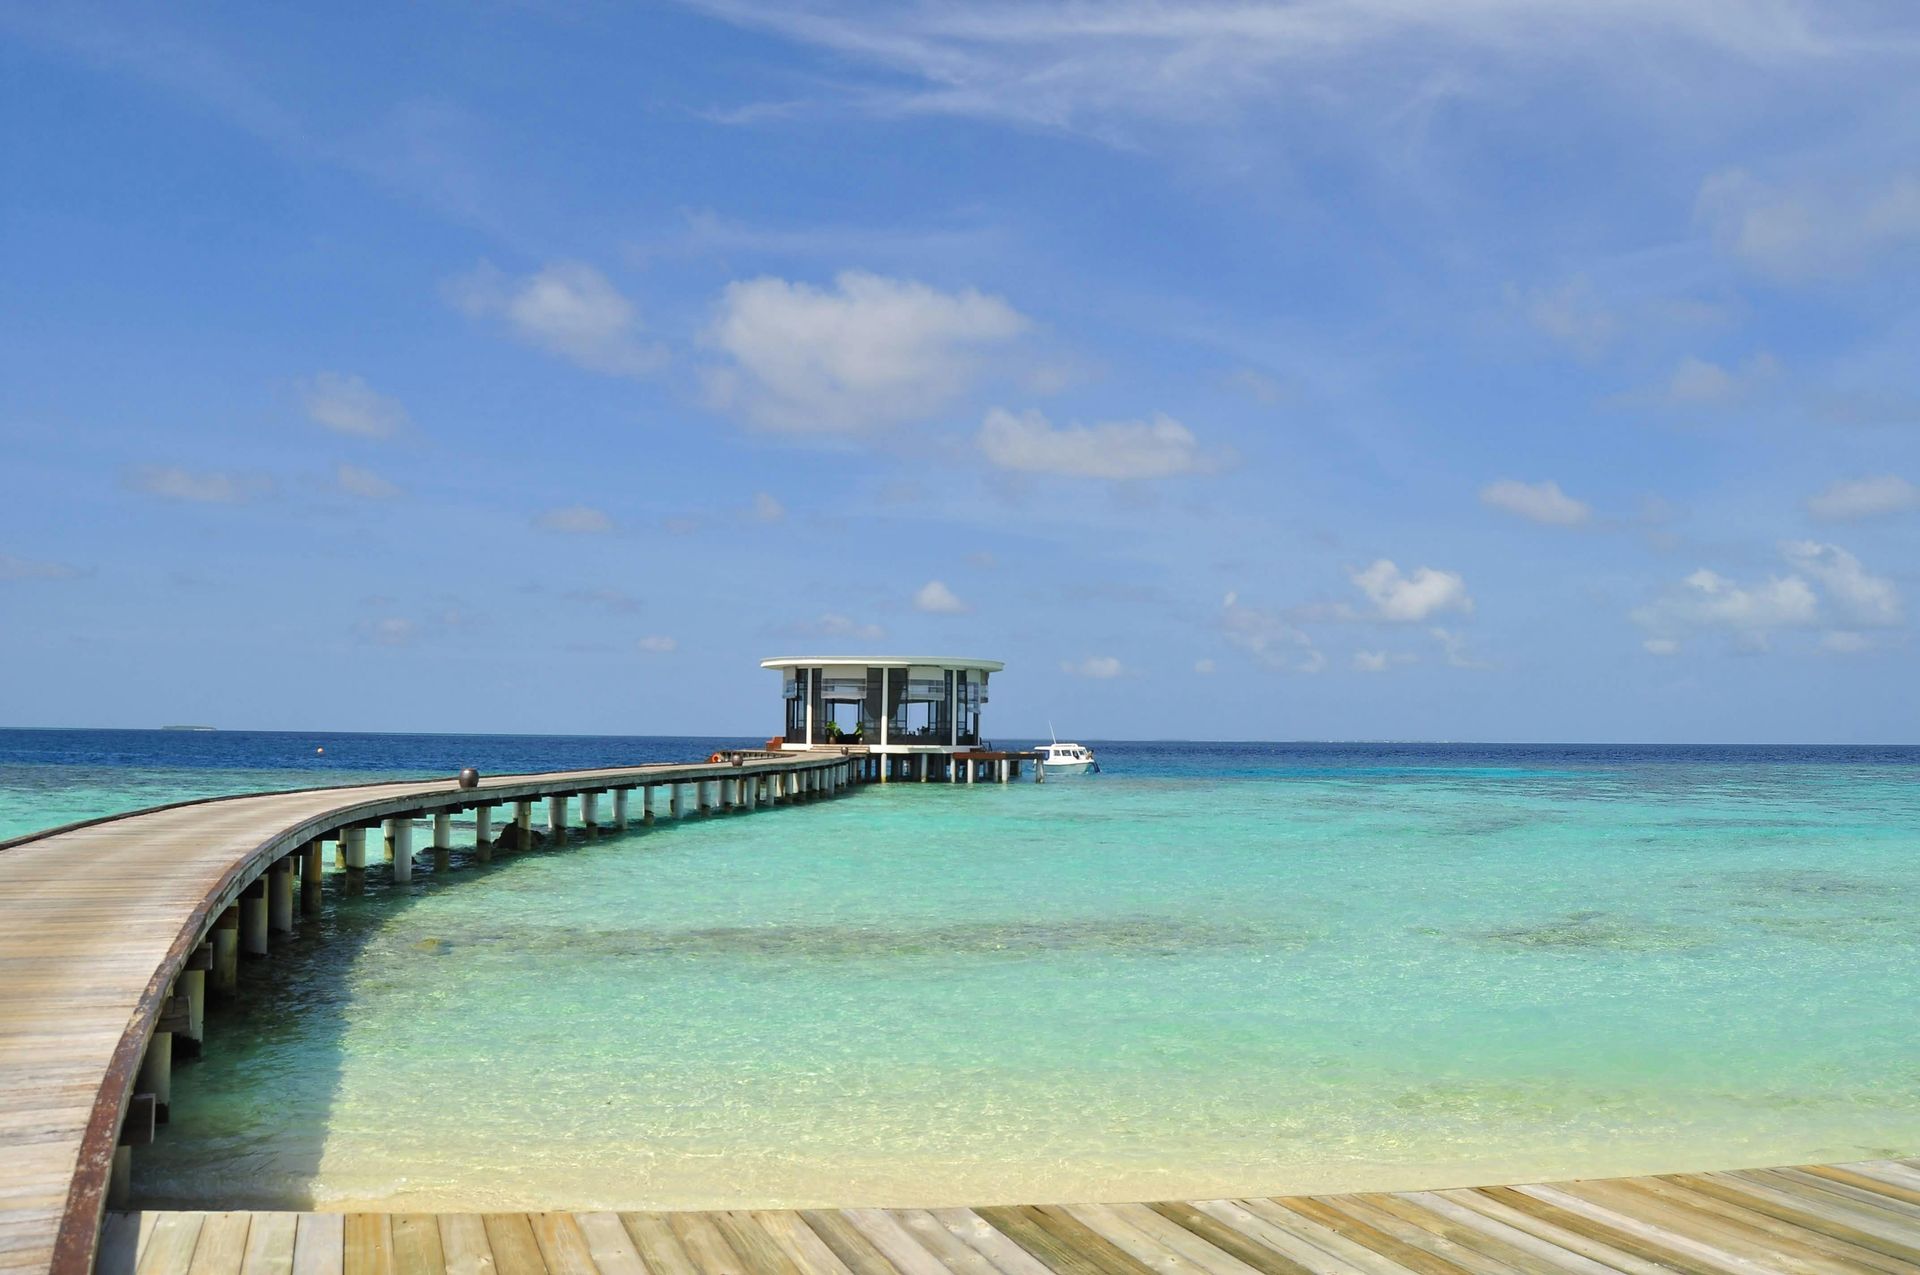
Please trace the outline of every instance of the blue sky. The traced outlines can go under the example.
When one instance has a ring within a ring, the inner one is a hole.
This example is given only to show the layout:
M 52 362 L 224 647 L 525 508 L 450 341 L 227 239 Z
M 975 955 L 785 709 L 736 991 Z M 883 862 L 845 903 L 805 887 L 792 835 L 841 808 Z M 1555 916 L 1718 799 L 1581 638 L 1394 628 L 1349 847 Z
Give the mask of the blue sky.
M 1912 741 L 1920 693 L 1911 628 L 1920 527 L 1920 15 L 1904 4 L 1775 0 L 1305 0 L 1276 4 L 553 3 L 339 7 L 0 4 L 0 424 L 8 491 L 0 510 L 0 720 L 8 724 L 752 734 L 778 727 L 770 654 L 920 652 L 1002 657 L 988 730 L 1108 737 Z

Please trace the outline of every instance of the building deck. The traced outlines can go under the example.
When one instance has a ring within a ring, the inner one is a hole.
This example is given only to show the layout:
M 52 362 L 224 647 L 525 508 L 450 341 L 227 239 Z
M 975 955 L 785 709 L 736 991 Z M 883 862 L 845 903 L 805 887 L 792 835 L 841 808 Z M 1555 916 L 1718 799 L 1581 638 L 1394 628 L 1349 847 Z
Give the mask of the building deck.
M 841 1209 L 659 1213 L 569 1212 L 470 1214 L 129 1212 L 109 1215 L 98 1268 L 103 1275 L 769 1275 L 1443 1275 L 1682 1272 L 1697 1275 L 1920 1271 L 1920 1160 L 1879 1162 L 1430 1191 L 1105 1205 L 996 1206 L 967 1209 Z

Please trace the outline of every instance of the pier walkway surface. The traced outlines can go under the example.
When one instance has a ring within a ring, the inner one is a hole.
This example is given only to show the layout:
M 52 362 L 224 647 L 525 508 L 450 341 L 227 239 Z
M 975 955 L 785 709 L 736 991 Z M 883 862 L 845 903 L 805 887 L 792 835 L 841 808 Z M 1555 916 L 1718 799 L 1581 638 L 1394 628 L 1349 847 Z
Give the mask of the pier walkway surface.
M 412 876 L 411 821 L 471 810 L 515 805 L 523 832 L 531 804 L 544 798 L 563 829 L 569 799 L 611 793 L 624 815 L 628 793 L 668 789 L 677 815 L 683 790 L 694 790 L 704 811 L 710 794 L 726 793 L 733 809 L 838 791 L 859 774 L 860 762 L 837 754 L 795 754 L 790 757 L 488 777 L 469 790 L 452 779 L 374 784 L 208 799 L 82 823 L 0 843 L 0 1269 L 84 1275 L 93 1264 L 118 1147 L 140 1141 L 127 1125 L 143 1116 L 150 1131 L 155 1104 L 135 1102 L 135 1083 L 157 1040 L 170 1058 L 176 1016 L 190 1012 L 176 988 L 205 978 L 214 929 L 244 910 L 260 929 L 248 950 L 265 953 L 270 905 L 279 931 L 291 932 L 286 890 L 296 869 L 314 888 L 301 902 L 318 908 L 320 842 L 332 839 L 362 856 L 366 829 L 392 820 L 396 837 L 395 879 Z
M 468 1214 L 131 1212 L 110 1214 L 98 1266 L 103 1275 L 767 1275 L 1438 1275 L 1683 1272 L 1693 1274 L 1920 1272 L 1920 1161 L 1869 1161 L 1854 1164 L 1430 1191 L 1112 1205 L 1006 1206 L 965 1209 L 848 1209 L 655 1213 L 573 1212 Z

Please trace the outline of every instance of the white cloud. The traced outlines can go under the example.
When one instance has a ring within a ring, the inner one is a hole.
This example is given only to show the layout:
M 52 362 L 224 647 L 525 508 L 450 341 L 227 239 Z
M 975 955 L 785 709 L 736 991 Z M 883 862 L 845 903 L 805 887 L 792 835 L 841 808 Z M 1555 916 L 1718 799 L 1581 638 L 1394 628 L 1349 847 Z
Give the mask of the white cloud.
M 1408 653 L 1396 652 L 1362 650 L 1356 649 L 1351 655 L 1351 666 L 1356 672 L 1374 673 L 1385 672 L 1395 666 L 1414 662 L 1416 657 Z
M 0 581 L 48 580 L 73 578 L 80 574 L 79 569 L 64 563 L 32 560 L 0 552 Z
M 377 645 L 388 646 L 403 646 L 412 643 L 419 635 L 420 627 L 417 621 L 403 617 L 385 617 L 376 620 L 363 628 L 367 637 Z
M 1556 482 L 1549 480 L 1531 484 L 1513 480 L 1499 480 L 1483 488 L 1480 493 L 1480 501 L 1484 504 L 1542 524 L 1577 527 L 1591 519 L 1591 506 L 1566 495 Z
M 777 522 L 783 520 L 787 514 L 786 507 L 776 498 L 767 492 L 756 492 L 753 499 L 752 514 L 755 519 L 764 522 Z
M 1751 357 L 1744 365 L 1734 368 L 1690 355 L 1682 359 L 1660 392 L 1652 397 L 1660 405 L 1679 408 L 1717 408 L 1731 406 L 1744 400 L 1762 385 L 1774 378 L 1779 370 L 1777 360 L 1765 353 Z
M 1055 430 L 1038 410 L 1016 415 L 998 407 L 987 414 L 977 440 L 991 464 L 1013 471 L 1121 481 L 1157 479 L 1198 472 L 1211 467 L 1190 430 L 1178 421 L 1160 414 L 1150 420 L 1105 422 L 1089 426 L 1076 423 Z
M 1557 288 L 1522 290 L 1510 286 L 1507 291 L 1508 301 L 1519 309 L 1531 325 L 1584 358 L 1595 358 L 1611 343 L 1618 326 L 1615 316 L 1594 298 L 1590 283 L 1583 277 L 1576 277 Z
M 262 475 L 219 471 L 192 471 L 179 466 L 159 465 L 140 465 L 126 471 L 122 479 L 130 489 L 163 499 L 187 503 L 236 504 L 264 495 L 273 489 L 272 480 Z
M 338 486 L 349 494 L 368 499 L 382 500 L 395 498 L 401 494 L 401 489 L 394 483 L 373 471 L 347 463 L 341 463 L 336 468 L 335 475 Z
M 1003 299 L 970 289 L 947 293 L 920 282 L 847 270 L 827 289 L 767 276 L 728 284 L 705 339 L 729 360 L 706 373 L 711 402 L 769 429 L 812 434 L 854 433 L 924 419 L 951 404 L 973 381 L 982 349 L 1010 341 L 1030 328 L 1029 321 Z
M 1682 645 L 1677 639 L 1651 637 L 1644 640 L 1642 644 L 1644 650 L 1650 654 L 1662 657 L 1677 655 L 1682 650 Z
M 1491 667 L 1488 663 L 1473 657 L 1467 649 L 1467 636 L 1459 631 L 1436 626 L 1428 630 L 1429 634 L 1440 645 L 1445 663 L 1450 667 L 1468 669 L 1485 669 Z
M 1202 658 L 1194 662 L 1193 671 L 1198 675 L 1212 675 L 1216 670 L 1216 665 L 1214 660 L 1210 658 Z
M 1883 475 L 1835 482 L 1808 500 L 1807 509 L 1815 518 L 1831 521 L 1850 521 L 1920 509 L 1920 489 L 1903 477 Z
M 1460 575 L 1423 566 L 1406 575 L 1392 561 L 1382 558 L 1363 570 L 1352 573 L 1351 580 L 1375 605 L 1374 618 L 1395 622 L 1419 622 L 1446 612 L 1472 613 L 1475 605 Z
M 326 371 L 300 383 L 299 390 L 306 414 L 316 423 L 335 432 L 371 439 L 389 439 L 409 424 L 408 413 L 398 401 L 375 391 L 359 376 Z
M 969 608 L 940 580 L 931 580 L 921 587 L 914 596 L 914 606 L 919 611 L 932 614 L 958 614 L 966 612 Z
M 1897 589 L 1890 580 L 1870 574 L 1853 554 L 1837 546 L 1811 541 L 1790 541 L 1781 546 L 1782 553 L 1790 565 L 1814 579 L 1841 618 L 1855 627 L 1895 627 L 1903 621 L 1901 601 Z
M 636 649 L 645 654 L 668 654 L 677 650 L 677 640 L 670 636 L 660 635 L 648 635 L 636 641 Z
M 1714 174 L 1702 183 L 1695 212 L 1721 250 L 1766 276 L 1786 282 L 1845 279 L 1861 274 L 1877 259 L 1892 252 L 1920 246 L 1920 177 L 1907 172 L 1869 182 L 1806 181 L 1792 186 L 1768 183 L 1738 169 Z
M 1690 632 L 1715 629 L 1728 631 L 1749 646 L 1764 646 L 1768 635 L 1778 629 L 1806 627 L 1818 622 L 1818 598 L 1806 581 L 1797 576 L 1773 577 L 1760 584 L 1744 587 L 1704 567 L 1691 574 L 1659 600 L 1634 610 L 1631 618 L 1657 638 L 1675 639 Z
M 1224 635 L 1229 642 L 1270 668 L 1303 673 L 1317 673 L 1326 666 L 1326 656 L 1315 647 L 1309 634 L 1281 617 L 1267 611 L 1241 604 L 1236 594 L 1228 593 L 1223 600 L 1220 622 Z
M 613 530 L 613 522 L 608 514 L 597 508 L 581 505 L 553 508 L 540 514 L 535 520 L 535 525 L 543 530 L 571 534 L 603 534 Z
M 566 359 L 587 370 L 615 376 L 643 377 L 658 370 L 666 360 L 665 347 L 640 340 L 641 328 L 633 306 L 596 268 L 581 262 L 560 261 L 531 275 L 513 280 L 485 262 L 471 273 L 449 283 L 448 296 L 466 314 L 499 320 L 522 342 Z
M 1088 656 L 1077 661 L 1064 661 L 1060 666 L 1063 672 L 1073 676 L 1099 680 L 1121 677 L 1128 670 L 1116 656 Z

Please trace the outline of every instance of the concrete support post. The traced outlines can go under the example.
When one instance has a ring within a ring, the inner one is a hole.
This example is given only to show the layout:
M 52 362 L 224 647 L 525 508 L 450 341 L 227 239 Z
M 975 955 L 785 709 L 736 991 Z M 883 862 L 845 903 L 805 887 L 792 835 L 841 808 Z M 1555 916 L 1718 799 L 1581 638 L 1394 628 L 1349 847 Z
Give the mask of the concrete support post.
M 643 826 L 651 826 L 654 822 L 654 787 L 650 785 L 642 786 L 642 820 Z
M 290 934 L 294 931 L 292 865 L 290 858 L 283 858 L 271 866 L 268 876 L 269 926 L 274 933 Z
M 583 793 L 581 797 L 581 811 L 583 824 L 588 836 L 597 836 L 600 826 L 598 793 Z
M 731 778 L 724 778 L 720 781 L 720 804 L 722 809 L 730 812 L 737 808 L 738 802 L 736 781 Z
M 241 950 L 248 955 L 263 956 L 269 952 L 269 909 L 265 882 L 257 879 L 240 901 Z
M 187 1002 L 189 1013 L 188 1037 L 198 1044 L 204 1040 L 204 1020 L 207 979 L 207 970 L 183 970 L 179 982 L 179 990 Z
M 668 786 L 670 791 L 669 804 L 669 813 L 673 819 L 678 820 L 684 817 L 685 810 L 684 785 L 680 783 L 674 783 Z
M 965 766 L 966 772 L 966 783 L 969 785 L 976 783 L 978 764 L 970 759 L 961 763 Z
M 434 811 L 432 826 L 432 848 L 437 850 L 452 849 L 451 812 L 445 809 Z
M 342 830 L 342 854 L 345 869 L 356 872 L 364 872 L 366 868 L 366 827 L 352 827 Z
M 388 839 L 393 855 L 393 871 L 392 878 L 395 883 L 406 883 L 411 881 L 413 862 L 413 846 L 412 842 L 413 822 L 411 817 L 396 817 L 388 822 Z
M 482 805 L 475 808 L 475 849 L 484 850 L 489 849 L 493 836 L 492 826 L 493 808 L 488 805 Z
M 758 803 L 758 776 L 749 775 L 741 777 L 740 784 L 742 795 L 742 803 L 745 809 L 750 812 L 755 809 Z
M 231 906 L 223 911 L 210 935 L 213 956 L 212 983 L 213 991 L 230 996 L 237 991 L 237 978 L 239 939 L 239 910 L 237 906 Z
M 316 840 L 306 846 L 303 856 L 301 878 L 301 914 L 308 917 L 318 916 L 322 912 L 323 898 L 322 841 Z
M 154 1094 L 156 1105 L 155 1119 L 159 1123 L 166 1123 L 169 1118 L 172 1057 L 172 1032 L 156 1031 L 151 1038 L 136 1077 L 134 1092 Z
M 564 843 L 567 824 L 567 796 L 555 794 L 548 797 L 547 801 L 548 815 L 547 819 L 549 838 L 555 848 Z
M 531 846 L 532 821 L 534 802 L 530 799 L 523 799 L 515 802 L 515 836 L 513 840 L 513 848 L 524 851 Z
M 695 784 L 695 800 L 697 812 L 703 815 L 709 815 L 713 813 L 714 803 L 709 781 L 701 780 Z
M 627 830 L 629 822 L 629 801 L 630 789 L 622 788 L 613 791 L 613 824 L 616 830 Z
M 107 1193 L 107 1209 L 126 1212 L 131 1204 L 131 1181 L 132 1147 L 124 1145 L 115 1147 L 112 1158 Z

